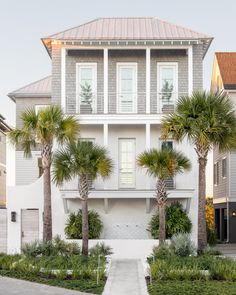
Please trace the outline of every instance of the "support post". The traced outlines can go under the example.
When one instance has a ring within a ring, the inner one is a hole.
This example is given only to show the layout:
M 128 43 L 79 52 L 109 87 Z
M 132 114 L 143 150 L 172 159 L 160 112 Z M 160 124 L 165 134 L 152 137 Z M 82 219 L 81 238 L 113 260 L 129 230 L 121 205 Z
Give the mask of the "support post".
M 108 112 L 108 48 L 104 48 L 104 52 L 103 50 L 104 56 L 104 114 L 107 114 Z
M 146 113 L 149 114 L 150 112 L 150 48 L 146 48 Z
M 66 70 L 66 50 L 63 46 L 61 49 L 61 107 L 64 112 L 66 112 L 66 88 L 65 84 Z
M 193 91 L 193 48 L 191 45 L 188 49 L 188 87 L 189 85 L 188 90 L 188 95 L 191 96 Z

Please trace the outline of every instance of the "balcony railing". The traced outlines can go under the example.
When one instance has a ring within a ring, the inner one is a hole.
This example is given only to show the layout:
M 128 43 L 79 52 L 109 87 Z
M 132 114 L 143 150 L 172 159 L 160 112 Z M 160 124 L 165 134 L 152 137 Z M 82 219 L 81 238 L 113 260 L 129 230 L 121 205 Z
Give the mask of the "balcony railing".
M 146 114 L 146 92 L 132 92 L 114 93 L 108 92 L 108 114 Z M 173 112 L 178 98 L 187 94 L 186 92 L 173 92 L 169 93 L 165 92 L 150 92 L 150 114 L 163 114 Z M 88 102 L 80 101 L 78 111 L 81 114 L 104 114 L 104 93 L 94 93 L 92 101 Z

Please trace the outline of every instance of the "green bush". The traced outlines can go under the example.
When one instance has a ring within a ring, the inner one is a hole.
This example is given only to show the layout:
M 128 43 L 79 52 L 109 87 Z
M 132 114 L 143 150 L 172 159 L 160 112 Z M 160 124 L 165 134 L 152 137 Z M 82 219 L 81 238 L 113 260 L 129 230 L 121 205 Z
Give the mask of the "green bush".
M 113 254 L 112 249 L 110 246 L 105 245 L 105 244 L 103 241 L 102 243 L 98 243 L 94 246 L 89 249 L 89 252 L 91 256 L 97 256 L 102 255 L 100 256 L 105 256 Z
M 36 241 L 32 243 L 26 244 L 22 247 L 22 252 L 25 256 L 29 257 L 46 256 L 46 257 L 53 256 L 60 256 L 60 255 L 64 256 L 77 255 L 81 253 L 80 248 L 78 244 L 74 243 L 69 243 L 64 241 L 58 236 L 57 236 L 51 241 Z
M 182 204 L 178 202 L 176 202 L 171 204 L 171 205 L 166 207 L 166 236 L 167 238 L 171 238 L 174 234 L 179 233 L 189 233 L 191 232 L 192 224 L 186 212 L 183 208 Z M 157 214 L 152 217 L 150 222 L 148 228 L 153 238 L 157 239 L 159 236 L 159 215 Z
M 71 213 L 69 216 L 65 229 L 65 233 L 68 239 L 82 239 L 82 210 L 80 210 L 76 213 Z M 94 211 L 89 211 L 88 215 L 89 227 L 89 239 L 98 239 L 100 236 L 103 226 L 103 225 L 98 213 Z
M 158 259 L 166 259 L 172 257 L 174 254 L 172 250 L 168 244 L 165 244 L 161 246 L 154 247 L 151 255 L 148 259 L 150 262 L 153 261 L 157 260 Z
M 193 255 L 196 253 L 196 248 L 191 239 L 190 235 L 186 233 L 180 233 L 172 236 L 170 246 L 173 251 L 177 256 L 184 257 L 188 256 Z
M 236 282 L 236 262 L 228 258 L 223 259 L 219 258 L 213 262 L 210 267 L 210 271 L 211 279 L 216 280 L 224 280 Z

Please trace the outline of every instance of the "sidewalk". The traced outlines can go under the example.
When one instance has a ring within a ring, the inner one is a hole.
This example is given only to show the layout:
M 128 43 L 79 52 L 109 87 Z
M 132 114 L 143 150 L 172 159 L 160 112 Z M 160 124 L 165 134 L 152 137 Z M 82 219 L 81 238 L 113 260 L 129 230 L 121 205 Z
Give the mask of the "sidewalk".
M 90 295 L 87 293 L 85 293 L 77 291 L 70 290 L 62 288 L 45 285 L 27 281 L 16 279 L 5 277 L 0 277 L 0 295 L 53 295 Z
M 135 259 L 114 259 L 112 261 L 110 270 L 103 294 L 104 295 L 148 295 L 141 260 Z

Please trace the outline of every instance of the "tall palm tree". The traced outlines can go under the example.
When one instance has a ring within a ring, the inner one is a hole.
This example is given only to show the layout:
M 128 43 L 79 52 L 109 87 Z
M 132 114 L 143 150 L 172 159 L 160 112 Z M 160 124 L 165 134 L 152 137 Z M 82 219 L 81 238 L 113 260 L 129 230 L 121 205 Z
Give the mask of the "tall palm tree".
M 23 112 L 21 116 L 23 127 L 14 129 L 7 134 L 12 144 L 21 146 L 24 152 L 25 157 L 31 157 L 31 149 L 36 147 L 38 145 L 41 150 L 43 174 L 44 207 L 43 230 L 43 240 L 52 240 L 52 224 L 51 201 L 51 177 L 50 172 L 52 160 L 52 151 L 54 139 L 59 143 L 57 144 L 62 144 L 68 141 L 71 141 L 77 139 L 79 126 L 75 116 L 64 116 L 63 112 L 59 106 L 49 106 L 41 109 L 37 114 L 34 109 L 29 109 Z
M 187 96 L 180 98 L 177 104 L 175 112 L 168 115 L 163 119 L 163 127 L 162 134 L 163 138 L 171 137 L 177 141 L 181 141 L 185 138 L 193 144 L 198 157 L 199 169 L 199 180 L 198 231 L 198 249 L 200 253 L 207 245 L 206 225 L 205 210 L 206 186 L 206 169 L 208 154 L 211 149 L 215 146 L 221 150 L 227 150 L 235 146 L 236 120 L 235 112 L 233 110 L 233 106 L 228 97 L 224 94 L 215 94 L 203 92 L 194 92 L 191 97 Z
M 147 173 L 151 176 L 153 176 L 157 179 L 156 186 L 156 190 L 155 195 L 157 200 L 159 212 L 159 243 L 161 246 L 164 242 L 166 237 L 165 224 L 165 209 L 168 195 L 166 189 L 165 181 L 170 177 L 172 177 L 177 174 L 185 171 L 190 170 L 191 166 L 190 161 L 180 152 L 170 149 L 156 150 L 158 149 L 150 149 L 152 150 L 145 151 L 139 155 L 137 161 L 139 166 L 147 169 Z
M 69 181 L 75 177 L 79 176 L 78 189 L 81 198 L 82 208 L 82 251 L 83 255 L 88 256 L 88 241 L 89 237 L 88 216 L 88 199 L 90 187 L 89 182 L 95 179 L 100 176 L 104 179 L 108 177 L 111 174 L 113 166 L 112 161 L 108 156 L 108 152 L 105 148 L 88 141 L 81 141 L 79 140 L 76 142 L 69 143 L 56 152 L 54 156 L 53 167 L 53 179 L 57 185 L 61 185 L 65 181 Z

